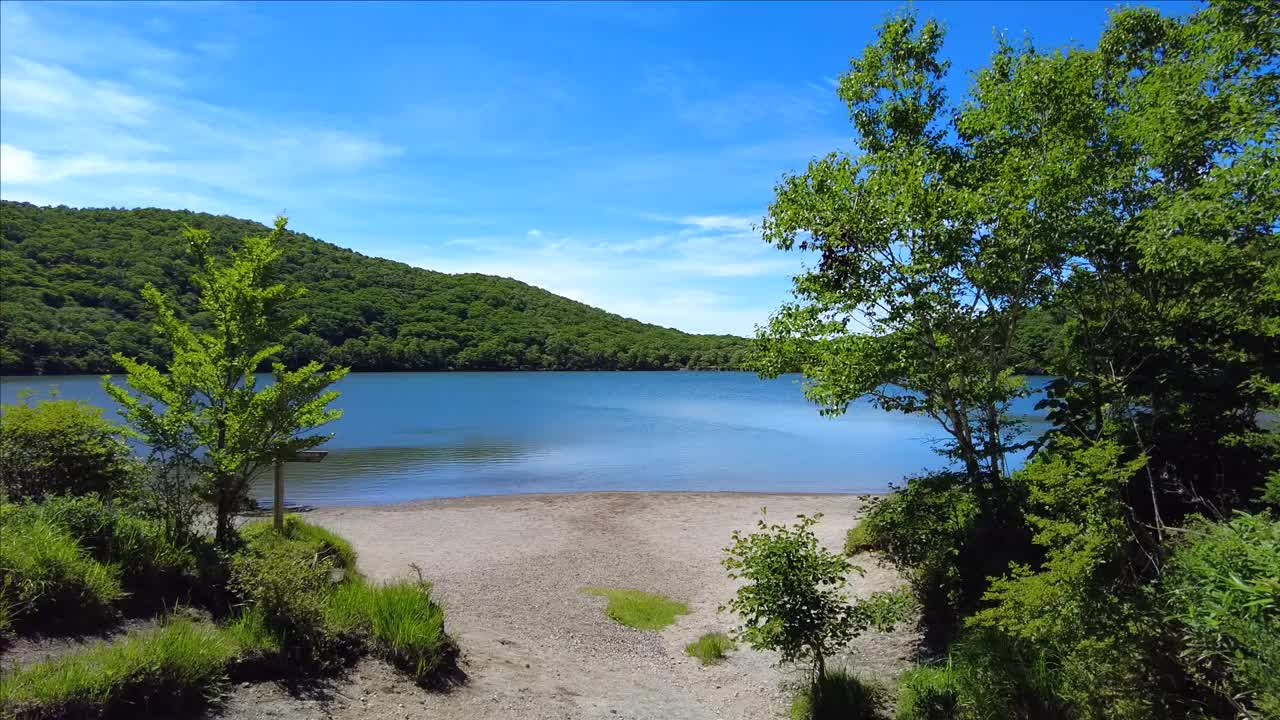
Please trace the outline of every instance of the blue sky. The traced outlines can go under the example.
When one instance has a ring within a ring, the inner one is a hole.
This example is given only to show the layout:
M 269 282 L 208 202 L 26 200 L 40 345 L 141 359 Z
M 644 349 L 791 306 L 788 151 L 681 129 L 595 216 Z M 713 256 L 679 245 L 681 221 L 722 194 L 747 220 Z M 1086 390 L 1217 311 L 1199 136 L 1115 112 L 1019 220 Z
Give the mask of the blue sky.
M 266 221 L 286 210 L 293 228 L 342 246 L 446 272 L 481 272 L 513 277 L 624 315 L 690 331 L 749 334 L 785 298 L 801 260 L 764 245 L 754 231 L 779 177 L 834 149 L 851 149 L 850 126 L 832 85 L 898 3 L 485 4 L 113 3 L 28 4 L 0 2 L 0 196 L 46 205 L 185 208 Z M 1113 3 L 919 3 L 915 8 L 946 23 L 952 95 L 963 93 L 969 72 L 986 62 L 995 31 L 1031 36 L 1039 46 L 1093 45 Z M 1186 3 L 1154 3 L 1170 14 L 1189 10 Z

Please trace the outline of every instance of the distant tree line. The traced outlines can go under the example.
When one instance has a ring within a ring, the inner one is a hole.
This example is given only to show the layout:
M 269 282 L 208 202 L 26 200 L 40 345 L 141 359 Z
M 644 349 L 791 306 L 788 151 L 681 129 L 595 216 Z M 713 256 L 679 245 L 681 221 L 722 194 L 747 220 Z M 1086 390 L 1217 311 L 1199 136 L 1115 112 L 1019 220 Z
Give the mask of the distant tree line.
M 749 340 L 731 335 L 694 335 L 618 316 L 511 279 L 475 274 L 445 274 L 360 254 L 298 233 L 285 232 L 279 279 L 309 288 L 289 309 L 307 316 L 308 323 L 284 338 L 280 360 L 291 369 L 313 360 L 368 371 L 417 370 L 598 370 L 734 369 L 742 366 Z M 0 372 L 15 374 L 64 374 L 118 371 L 115 352 L 163 366 L 163 346 L 153 328 L 154 318 L 140 294 L 147 282 L 174 299 L 182 317 L 198 327 L 209 325 L 197 308 L 192 266 L 180 233 L 185 225 L 210 232 L 213 252 L 224 252 L 233 241 L 268 230 L 258 223 L 223 216 L 155 209 L 73 209 L 4 201 L 0 207 Z

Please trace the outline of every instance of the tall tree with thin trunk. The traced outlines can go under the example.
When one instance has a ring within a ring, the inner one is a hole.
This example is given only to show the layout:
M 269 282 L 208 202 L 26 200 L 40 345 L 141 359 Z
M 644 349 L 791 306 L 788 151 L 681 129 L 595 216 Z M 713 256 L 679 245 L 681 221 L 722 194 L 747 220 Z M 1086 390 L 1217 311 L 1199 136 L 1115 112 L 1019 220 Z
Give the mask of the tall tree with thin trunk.
M 199 313 L 207 321 L 198 325 L 179 317 L 175 304 L 149 283 L 143 290 L 143 297 L 157 318 L 156 329 L 173 351 L 167 371 L 122 355 L 114 357 L 127 373 L 127 387 L 104 381 L 105 390 L 121 406 L 121 413 L 151 446 L 185 462 L 196 462 L 199 493 L 215 507 L 217 542 L 225 547 L 233 538 L 232 515 L 247 505 L 249 484 L 255 476 L 276 461 L 324 443 L 331 436 L 311 431 L 341 416 L 341 411 L 328 406 L 339 394 L 329 387 L 347 373 L 347 368 L 326 369 L 316 360 L 291 371 L 278 362 L 271 364 L 271 383 L 261 383 L 255 372 L 283 349 L 279 341 L 306 321 L 287 312 L 286 305 L 305 290 L 274 282 L 287 220 L 280 216 L 268 235 L 245 237 L 224 261 L 213 256 L 209 232 L 191 228 L 183 230 L 197 269 L 193 279 L 199 295 Z

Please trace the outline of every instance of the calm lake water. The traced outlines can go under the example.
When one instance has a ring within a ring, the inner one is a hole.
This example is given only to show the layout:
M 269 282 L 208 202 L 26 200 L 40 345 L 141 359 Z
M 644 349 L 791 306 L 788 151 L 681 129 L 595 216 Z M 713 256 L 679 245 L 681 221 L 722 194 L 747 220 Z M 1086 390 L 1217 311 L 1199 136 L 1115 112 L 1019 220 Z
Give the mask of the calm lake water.
M 327 428 L 336 435 L 323 447 L 331 452 L 323 463 L 288 465 L 288 502 L 317 505 L 375 504 L 448 496 L 619 490 L 817 492 L 878 492 L 905 476 L 944 464 L 931 449 L 943 434 L 930 420 L 883 412 L 864 402 L 855 403 L 844 417 L 824 419 L 802 395 L 799 375 L 766 381 L 746 372 L 607 372 L 513 373 L 370 373 L 349 375 L 338 386 L 344 417 Z M 0 378 L 0 399 L 11 404 L 25 388 L 43 393 L 56 386 L 60 396 L 113 407 L 94 376 Z M 1015 407 L 1033 433 L 1044 426 L 1029 398 Z M 270 477 L 257 482 L 253 494 L 270 502 Z

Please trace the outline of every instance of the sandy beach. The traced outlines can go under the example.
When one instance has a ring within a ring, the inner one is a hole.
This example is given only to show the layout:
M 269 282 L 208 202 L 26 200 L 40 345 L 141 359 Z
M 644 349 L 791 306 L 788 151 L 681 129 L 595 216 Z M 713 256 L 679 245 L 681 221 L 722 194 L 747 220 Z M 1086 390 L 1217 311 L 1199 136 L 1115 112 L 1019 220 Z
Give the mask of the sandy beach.
M 529 495 L 432 500 L 388 506 L 320 509 L 307 514 L 308 520 L 327 526 L 353 541 L 362 571 L 376 580 L 411 575 L 410 563 L 420 566 L 448 611 L 448 627 L 462 648 L 466 684 L 446 693 L 425 691 L 399 678 L 388 666 L 365 659 L 346 676 L 293 692 L 272 683 L 236 687 L 219 716 L 238 720 L 263 717 L 292 718 L 631 718 L 653 720 L 708 718 L 777 718 L 786 713 L 786 685 L 799 677 L 778 667 L 774 656 L 740 647 L 721 666 L 705 667 L 683 653 L 684 645 L 706 631 L 731 629 L 735 618 L 716 610 L 735 590 L 719 562 L 732 530 L 752 528 L 762 506 L 773 520 L 789 520 L 799 513 L 824 513 L 819 536 L 829 547 L 838 548 L 865 504 L 866 495 L 772 495 L 725 493 L 604 493 L 568 495 Z M 687 603 L 692 611 L 661 632 L 638 631 L 619 625 L 604 615 L 604 599 L 579 592 L 585 586 L 627 587 L 663 593 Z M 907 630 L 888 635 L 871 633 L 857 641 L 845 663 L 870 675 L 887 679 L 908 660 L 915 637 Z M 901 578 L 869 557 L 859 559 L 866 575 L 850 579 L 851 594 L 863 594 L 894 587 Z

